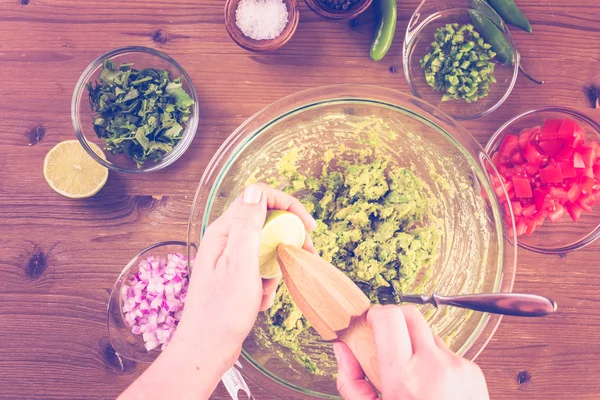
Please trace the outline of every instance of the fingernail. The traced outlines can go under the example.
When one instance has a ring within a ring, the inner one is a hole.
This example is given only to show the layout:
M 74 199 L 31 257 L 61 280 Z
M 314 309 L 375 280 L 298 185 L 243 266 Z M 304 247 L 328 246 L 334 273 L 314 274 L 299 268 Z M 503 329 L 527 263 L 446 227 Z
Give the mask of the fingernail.
M 247 187 L 244 191 L 243 196 L 243 203 L 250 205 L 258 204 L 261 200 L 262 196 L 262 190 L 258 185 L 252 184 Z

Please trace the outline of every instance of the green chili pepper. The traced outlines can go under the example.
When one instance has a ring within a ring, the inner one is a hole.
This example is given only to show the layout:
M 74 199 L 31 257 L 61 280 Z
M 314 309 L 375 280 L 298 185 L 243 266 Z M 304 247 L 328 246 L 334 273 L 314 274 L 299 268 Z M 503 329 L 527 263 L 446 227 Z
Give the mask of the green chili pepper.
M 476 10 L 484 12 L 486 14 L 480 14 L 476 12 L 469 11 L 471 21 L 475 28 L 481 35 L 485 41 L 491 44 L 492 48 L 496 53 L 496 59 L 501 63 L 506 65 L 513 66 L 515 62 L 515 58 L 510 44 L 498 26 L 503 26 L 502 22 L 494 11 L 488 4 L 481 0 L 472 0 L 472 7 Z M 519 63 L 519 69 L 521 73 L 534 83 L 543 85 L 544 81 L 539 81 L 528 74 Z M 484 15 L 489 15 L 489 18 Z
M 437 91 L 443 91 L 442 101 L 457 100 L 461 99 L 469 103 L 475 102 L 489 94 L 490 82 L 495 84 L 496 80 L 493 75 L 496 64 L 492 61 L 496 54 L 480 35 L 471 24 L 460 25 L 455 23 L 438 28 L 434 34 L 434 40 L 431 44 L 431 51 L 421 59 L 420 64 L 424 71 L 426 83 Z
M 375 61 L 381 60 L 386 54 L 390 48 L 395 34 L 397 17 L 397 7 L 396 0 L 375 0 L 378 14 L 378 22 L 371 48 L 370 53 L 371 58 Z
M 503 64 L 513 66 L 514 64 L 514 54 L 510 45 L 510 44 L 501 31 L 490 19 L 476 12 L 469 11 L 471 21 L 476 31 L 478 31 L 486 42 L 490 44 L 496 53 L 496 59 Z
M 502 18 L 505 21 L 509 24 L 521 29 L 527 32 L 532 32 L 532 27 L 528 20 L 523 14 L 513 0 L 488 0 L 489 3 L 494 9 Z

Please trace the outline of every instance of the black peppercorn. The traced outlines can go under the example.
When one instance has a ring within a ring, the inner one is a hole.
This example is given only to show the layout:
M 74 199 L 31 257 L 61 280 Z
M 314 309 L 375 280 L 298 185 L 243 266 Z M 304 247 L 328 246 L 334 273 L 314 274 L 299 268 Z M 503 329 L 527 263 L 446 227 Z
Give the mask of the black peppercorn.
M 360 1 L 358 0 L 320 0 L 320 3 L 326 7 L 327 7 L 334 10 L 348 10 L 352 7 L 357 3 Z

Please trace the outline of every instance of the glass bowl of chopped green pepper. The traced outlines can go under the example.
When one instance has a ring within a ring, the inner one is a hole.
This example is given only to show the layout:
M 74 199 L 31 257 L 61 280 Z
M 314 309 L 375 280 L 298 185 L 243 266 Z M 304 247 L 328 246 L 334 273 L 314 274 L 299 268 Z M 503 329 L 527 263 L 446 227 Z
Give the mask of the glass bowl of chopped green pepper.
M 424 0 L 417 9 L 410 20 L 405 37 L 403 56 L 404 73 L 413 94 L 423 99 L 459 120 L 467 120 L 479 118 L 496 110 L 507 99 L 515 85 L 518 75 L 519 55 L 509 30 L 495 11 L 483 0 L 455 0 L 443 3 Z
M 83 146 L 96 161 L 114 171 L 126 173 L 153 172 L 169 166 L 182 156 L 193 140 L 199 123 L 199 111 L 197 94 L 190 77 L 179 63 L 169 56 L 155 49 L 137 46 L 114 49 L 96 58 L 84 71 L 78 81 L 72 97 L 71 112 L 72 123 L 77 137 Z M 95 143 L 105 150 L 106 159 L 101 158 L 92 150 L 89 143 Z
M 455 120 L 420 99 L 389 89 L 363 85 L 343 85 L 317 88 L 301 92 L 274 103 L 256 114 L 239 127 L 211 161 L 198 186 L 188 226 L 189 257 L 193 257 L 206 229 L 251 182 L 263 182 L 298 197 L 319 223 L 311 235 L 319 255 L 342 270 L 376 303 L 385 302 L 391 292 L 457 294 L 511 291 L 516 266 L 516 244 L 506 239 L 514 224 L 509 218 L 503 219 L 500 204 L 484 167 L 491 160 L 473 137 Z M 282 399 L 338 398 L 334 377 L 336 366 L 331 346 L 319 338 L 293 303 L 283 283 L 278 289 L 274 307 L 259 315 L 255 328 L 243 345 L 242 372 L 251 380 Z M 500 321 L 499 317 L 457 309 L 423 307 L 422 311 L 435 333 L 445 340 L 453 351 L 473 359 L 483 350 Z

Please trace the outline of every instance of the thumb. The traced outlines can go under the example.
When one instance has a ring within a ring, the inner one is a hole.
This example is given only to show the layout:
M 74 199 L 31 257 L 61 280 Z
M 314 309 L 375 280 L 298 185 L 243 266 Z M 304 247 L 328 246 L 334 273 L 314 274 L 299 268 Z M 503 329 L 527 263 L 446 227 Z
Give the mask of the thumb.
M 259 185 L 253 184 L 247 187 L 241 197 L 241 201 L 237 201 L 233 206 L 234 208 L 231 212 L 231 223 L 226 245 L 225 252 L 233 267 L 254 267 L 258 276 L 258 263 L 261 232 L 263 226 L 266 218 L 267 208 L 266 197 L 263 193 L 262 189 Z
M 365 375 L 359 363 L 347 345 L 342 342 L 334 342 L 333 347 L 338 365 L 337 389 L 340 395 L 346 400 L 371 400 L 378 399 L 378 394 L 370 383 L 365 379 Z

